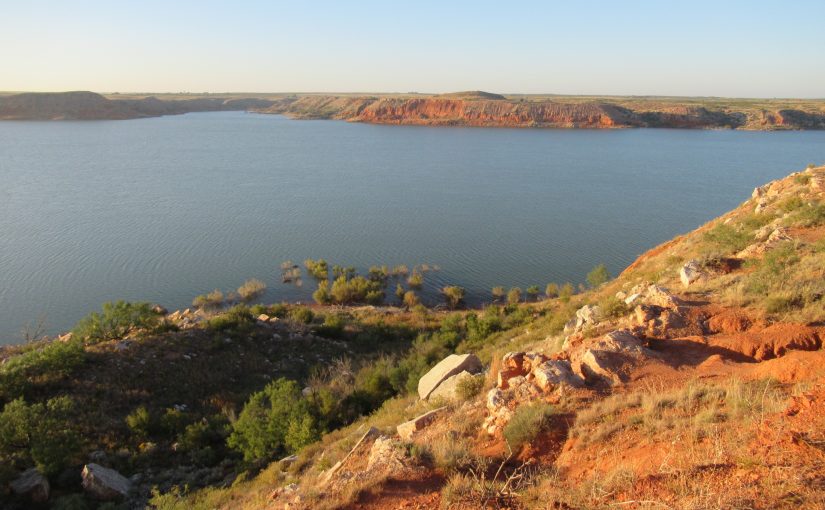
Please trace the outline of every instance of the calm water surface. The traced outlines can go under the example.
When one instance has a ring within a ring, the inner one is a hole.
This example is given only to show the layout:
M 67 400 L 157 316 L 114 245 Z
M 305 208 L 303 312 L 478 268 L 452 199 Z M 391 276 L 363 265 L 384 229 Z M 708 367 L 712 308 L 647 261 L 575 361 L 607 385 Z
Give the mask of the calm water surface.
M 106 300 L 149 300 L 173 308 L 188 306 L 193 296 L 218 288 L 230 291 L 252 276 L 269 284 L 265 301 L 308 299 L 313 287 L 309 282 L 301 289 L 279 283 L 281 261 L 323 257 L 332 262 L 362 268 L 375 264 L 437 264 L 441 271 L 427 275 L 426 290 L 430 293 L 446 284 L 462 284 L 475 302 L 486 298 L 492 285 L 522 286 L 558 281 L 581 282 L 589 269 L 603 261 L 614 275 L 646 249 L 692 228 L 748 199 L 752 187 L 824 159 L 825 132 L 756 132 L 665 130 L 533 130 L 377 126 L 328 121 L 294 121 L 278 116 L 223 112 L 123 121 L 77 122 L 0 122 L 0 343 L 18 341 L 23 325 L 44 316 L 50 332 L 64 330 Z

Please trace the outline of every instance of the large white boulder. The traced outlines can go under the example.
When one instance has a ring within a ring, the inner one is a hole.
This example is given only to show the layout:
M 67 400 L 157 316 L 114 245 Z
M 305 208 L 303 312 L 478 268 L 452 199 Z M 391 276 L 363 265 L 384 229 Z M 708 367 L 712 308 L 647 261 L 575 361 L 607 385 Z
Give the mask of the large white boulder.
M 464 371 L 474 374 L 482 371 L 482 364 L 476 355 L 471 354 L 458 355 L 454 354 L 447 357 L 440 362 L 419 380 L 418 389 L 420 399 L 427 399 L 440 384 L 452 376 Z
M 131 481 L 116 471 L 99 465 L 94 463 L 91 463 L 84 466 L 82 473 L 82 485 L 85 490 L 96 499 L 105 501 L 118 499 L 127 495 L 131 489 L 132 485 Z

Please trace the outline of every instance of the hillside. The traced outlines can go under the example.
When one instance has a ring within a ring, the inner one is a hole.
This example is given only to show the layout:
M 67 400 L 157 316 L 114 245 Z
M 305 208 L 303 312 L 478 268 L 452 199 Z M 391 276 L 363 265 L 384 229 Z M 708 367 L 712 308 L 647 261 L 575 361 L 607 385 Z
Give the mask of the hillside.
M 88 92 L 0 94 L 0 120 L 87 120 L 102 119 L 119 120 L 206 111 L 253 111 L 261 113 L 283 114 L 298 119 L 334 119 L 367 123 L 446 126 L 568 128 L 628 128 L 656 127 L 705 129 L 794 130 L 825 129 L 825 100 L 760 100 L 705 98 L 674 98 L 501 95 L 482 91 L 469 91 L 436 95 L 406 94 L 361 95 L 357 94 L 236 94 L 206 95 L 166 94 L 153 96 L 139 95 L 102 95 Z
M 80 322 L 72 334 L 0 350 L 0 483 L 2 508 L 140 508 L 185 509 L 334 508 L 384 509 L 407 508 L 825 508 L 825 356 L 825 167 L 807 169 L 754 190 L 752 198 L 731 212 L 646 253 L 613 280 L 598 269 L 587 276 L 591 287 L 576 294 L 571 287 L 550 285 L 542 299 L 526 300 L 516 293 L 481 310 L 461 309 L 459 292 L 444 289 L 456 311 L 425 310 L 407 291 L 402 306 L 358 306 L 238 305 L 228 309 L 197 299 L 199 309 L 173 312 L 146 306 L 115 305 L 125 325 L 112 331 L 96 314 Z M 362 278 L 341 268 L 332 288 L 321 282 L 315 299 L 326 303 L 411 282 L 377 267 Z M 329 278 L 326 264 L 308 260 L 307 272 Z
M 493 333 L 473 349 L 484 364 L 483 374 L 446 389 L 439 397 L 424 399 L 412 394 L 389 401 L 379 411 L 301 451 L 297 458 L 272 464 L 256 478 L 229 488 L 155 500 L 163 508 L 465 508 L 680 508 L 823 508 L 825 499 L 825 412 L 825 320 L 825 166 L 796 174 L 754 190 L 753 198 L 724 216 L 648 252 L 614 280 L 569 299 L 551 298 L 529 306 L 531 319 L 516 328 Z

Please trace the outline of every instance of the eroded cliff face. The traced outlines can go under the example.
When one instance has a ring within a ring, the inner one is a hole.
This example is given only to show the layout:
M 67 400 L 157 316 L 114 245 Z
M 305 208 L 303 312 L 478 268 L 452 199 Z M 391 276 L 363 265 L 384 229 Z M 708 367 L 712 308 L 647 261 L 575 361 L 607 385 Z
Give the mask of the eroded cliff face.
M 302 119 L 333 119 L 369 123 L 446 126 L 592 128 L 654 127 L 708 129 L 796 130 L 825 129 L 825 105 L 820 101 L 776 101 L 731 103 L 717 100 L 702 102 L 667 98 L 659 100 L 641 100 L 633 98 L 610 98 L 589 100 L 576 97 L 508 99 L 498 95 L 476 91 L 435 96 L 400 97 L 394 96 L 356 96 L 316 95 L 271 96 L 258 98 L 244 96 L 179 98 L 135 97 L 131 98 L 107 97 L 91 92 L 31 93 L 0 96 L 0 120 L 64 120 L 127 119 L 205 111 L 250 111 L 279 114 Z
M 635 105 L 621 105 L 603 101 L 581 102 L 547 101 L 521 101 L 432 97 L 410 98 L 332 96 L 305 96 L 289 101 L 283 101 L 259 112 L 280 113 L 295 118 L 335 119 L 357 122 L 393 124 L 448 126 L 592 128 L 653 127 L 709 129 L 825 129 L 825 112 L 780 109 L 775 111 L 740 111 L 729 109 L 710 109 L 702 106 L 659 103 L 639 103 Z

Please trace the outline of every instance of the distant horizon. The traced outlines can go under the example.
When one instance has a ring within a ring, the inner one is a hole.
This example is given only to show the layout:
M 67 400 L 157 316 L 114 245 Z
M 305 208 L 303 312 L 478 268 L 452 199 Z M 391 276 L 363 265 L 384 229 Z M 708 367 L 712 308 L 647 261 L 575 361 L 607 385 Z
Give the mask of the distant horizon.
M 577 93 L 537 92 L 526 93 L 522 92 L 505 92 L 477 89 L 454 90 L 437 92 L 407 91 L 343 91 L 329 90 L 307 91 L 191 91 L 106 91 L 86 89 L 68 89 L 64 90 L 0 90 L 0 95 L 35 93 L 36 94 L 50 94 L 80 92 L 90 92 L 102 95 L 190 95 L 194 96 L 209 95 L 251 95 L 255 94 L 264 95 L 411 95 L 434 96 L 470 92 L 483 92 L 496 94 L 504 96 L 555 97 L 638 98 L 689 99 L 716 99 L 725 100 L 729 99 L 752 100 L 801 100 L 820 101 L 825 100 L 825 96 L 737 96 L 715 95 L 679 95 L 657 94 L 627 94 L 595 93 L 589 94 Z

